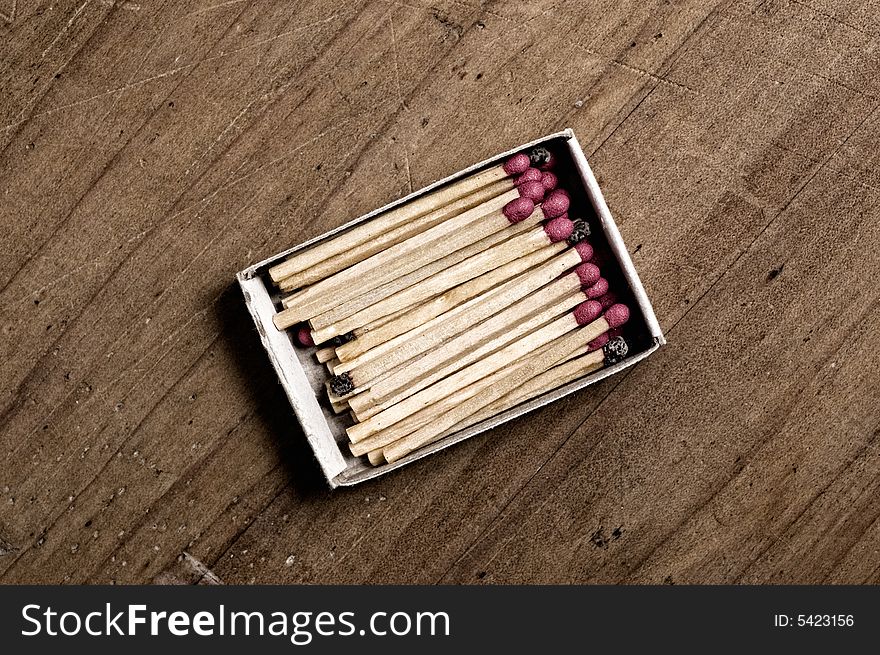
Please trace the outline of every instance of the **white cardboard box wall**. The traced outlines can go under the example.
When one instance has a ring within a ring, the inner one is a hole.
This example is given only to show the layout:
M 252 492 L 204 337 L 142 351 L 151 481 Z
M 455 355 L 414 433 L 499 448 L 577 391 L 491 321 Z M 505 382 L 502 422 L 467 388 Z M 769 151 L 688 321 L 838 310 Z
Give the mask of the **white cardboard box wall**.
M 321 468 L 331 487 L 355 484 L 381 475 L 487 430 L 601 380 L 639 362 L 666 343 L 654 312 L 585 156 L 572 131 L 568 129 L 520 146 L 474 165 L 298 246 L 285 251 L 243 270 L 236 276 L 266 351 Z M 318 400 L 327 378 L 326 369 L 313 358 L 314 349 L 295 348 L 292 331 L 278 332 L 271 320 L 277 310 L 278 295 L 266 282 L 267 269 L 290 254 L 356 225 L 375 215 L 480 169 L 496 164 L 515 153 L 551 141 L 566 144 L 586 195 L 600 224 L 591 226 L 602 230 L 642 317 L 651 345 L 616 364 L 590 374 L 423 448 L 393 464 L 374 467 L 349 453 L 345 429 L 349 423 L 347 416 L 338 416 L 323 408 Z

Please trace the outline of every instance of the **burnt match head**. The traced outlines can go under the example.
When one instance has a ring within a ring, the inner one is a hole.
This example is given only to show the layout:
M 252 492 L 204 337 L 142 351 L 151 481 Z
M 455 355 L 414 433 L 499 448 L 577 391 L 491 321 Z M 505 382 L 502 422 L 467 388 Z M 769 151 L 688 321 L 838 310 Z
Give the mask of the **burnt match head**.
M 570 205 L 570 200 L 568 194 L 561 189 L 555 189 L 548 194 L 544 199 L 541 208 L 545 218 L 553 218 L 566 213 Z
M 624 324 L 629 320 L 630 312 L 627 306 L 623 304 L 617 303 L 608 308 L 604 313 L 604 317 L 610 328 L 615 328 Z
M 591 299 L 599 299 L 607 293 L 609 288 L 609 283 L 604 277 L 600 277 L 595 283 L 585 290 L 587 297 Z
M 627 355 L 629 350 L 628 345 L 624 338 L 619 336 L 609 339 L 603 347 L 603 352 L 605 359 L 605 365 L 609 366 L 623 360 Z
M 565 216 L 561 216 L 548 221 L 544 226 L 544 230 L 551 242 L 555 243 L 567 240 L 570 236 L 573 230 L 574 226 L 573 222 Z
M 573 312 L 575 318 L 578 324 L 582 326 L 591 323 L 598 318 L 602 312 L 601 305 L 597 302 L 593 300 L 587 300 L 576 307 Z
M 297 342 L 300 346 L 305 347 L 311 347 L 315 345 L 315 343 L 312 337 L 311 332 L 306 325 L 302 325 L 298 328 L 297 335 Z
M 514 175 L 523 173 L 530 165 L 530 157 L 521 153 L 511 156 L 503 165 L 504 171 L 509 175 Z
M 535 206 L 534 202 L 528 198 L 522 197 L 513 200 L 506 204 L 501 212 L 507 217 L 510 222 L 515 224 L 524 220 L 529 217 L 533 213 Z
M 588 262 L 592 260 L 594 256 L 594 252 L 592 247 L 587 241 L 582 241 L 574 245 L 574 249 L 580 257 L 582 262 Z
M 544 188 L 539 181 L 530 181 L 519 184 L 516 188 L 521 198 L 526 198 L 536 203 L 540 202 L 544 199 L 545 192 Z
M 550 191 L 556 189 L 558 186 L 559 181 L 557 176 L 553 173 L 548 171 L 542 172 L 539 171 L 541 177 L 540 181 L 545 190 Z
M 581 264 L 574 269 L 574 273 L 577 275 L 582 286 L 586 289 L 592 287 L 601 277 L 600 269 L 592 263 L 587 262 Z
M 353 332 L 348 332 L 346 333 L 335 337 L 331 340 L 331 344 L 335 347 L 343 345 L 355 339 L 355 336 Z
M 518 186 L 527 182 L 535 182 L 542 183 L 544 173 L 535 168 L 528 168 L 514 180 L 514 184 Z
M 541 146 L 533 147 L 528 155 L 532 166 L 543 169 L 550 169 L 555 163 L 555 157 L 549 149 Z
M 591 235 L 591 230 L 586 220 L 580 219 L 576 219 L 574 222 L 574 228 L 572 233 L 568 240 L 570 245 L 583 241 Z
M 347 372 L 334 376 L 330 381 L 330 390 L 337 396 L 344 396 L 354 391 L 355 387 L 351 375 Z

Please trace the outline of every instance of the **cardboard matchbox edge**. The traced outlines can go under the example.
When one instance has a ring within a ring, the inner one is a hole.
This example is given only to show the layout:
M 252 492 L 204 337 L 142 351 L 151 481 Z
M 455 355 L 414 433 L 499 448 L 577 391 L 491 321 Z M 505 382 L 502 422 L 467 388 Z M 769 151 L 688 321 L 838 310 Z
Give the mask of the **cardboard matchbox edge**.
M 595 383 L 641 361 L 666 343 L 653 309 L 582 149 L 570 128 L 519 146 L 471 166 L 312 239 L 242 270 L 236 277 L 264 347 L 318 462 L 331 488 L 353 485 L 379 476 L 483 432 Z M 294 345 L 292 331 L 278 331 L 271 320 L 277 310 L 273 296 L 276 292 L 266 286 L 262 274 L 272 265 L 291 254 L 363 222 L 378 214 L 474 172 L 500 162 L 513 154 L 552 140 L 564 140 L 609 245 L 644 319 L 653 343 L 646 349 L 616 364 L 599 370 L 521 404 L 427 446 L 395 463 L 374 467 L 348 453 L 345 437 L 346 415 L 336 416 L 322 408 L 317 394 L 323 390 L 318 373 L 324 373 L 323 366 L 314 361 L 314 348 L 304 350 Z

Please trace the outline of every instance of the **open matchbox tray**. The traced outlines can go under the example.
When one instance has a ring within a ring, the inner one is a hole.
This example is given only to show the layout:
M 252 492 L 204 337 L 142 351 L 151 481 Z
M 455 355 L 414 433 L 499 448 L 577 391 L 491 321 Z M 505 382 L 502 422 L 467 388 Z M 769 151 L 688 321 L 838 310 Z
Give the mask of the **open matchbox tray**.
M 648 298 L 580 145 L 571 130 L 567 129 L 520 146 L 474 165 L 324 234 L 247 268 L 236 276 L 263 344 L 319 464 L 331 487 L 354 485 L 379 476 L 495 427 L 599 381 L 637 363 L 666 343 Z M 625 331 L 630 353 L 622 361 L 594 372 L 426 446 L 394 463 L 375 467 L 350 453 L 345 429 L 351 424 L 347 415 L 336 415 L 330 407 L 325 394 L 326 368 L 315 359 L 316 348 L 303 348 L 295 344 L 296 330 L 279 331 L 273 324 L 273 316 L 281 309 L 280 294 L 268 275 L 268 269 L 293 253 L 329 238 L 388 210 L 451 182 L 499 163 L 516 153 L 538 145 L 549 147 L 560 159 L 555 171 L 572 195 L 572 205 L 589 223 L 592 230 L 590 241 L 598 251 L 606 251 L 608 263 L 603 265 L 603 275 L 611 280 L 614 289 L 627 299 L 632 314 Z

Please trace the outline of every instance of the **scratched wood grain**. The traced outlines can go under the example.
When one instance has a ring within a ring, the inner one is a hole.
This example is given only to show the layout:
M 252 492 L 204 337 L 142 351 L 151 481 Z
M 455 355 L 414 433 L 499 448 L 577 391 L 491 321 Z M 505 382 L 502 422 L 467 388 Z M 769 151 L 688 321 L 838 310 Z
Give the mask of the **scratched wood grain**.
M 880 288 L 880 4 L 837 0 L 636 1 L 615 3 L 352 0 L 310 2 L 0 1 L 0 458 L 0 581 L 206 584 L 260 582 L 787 582 L 880 583 Z M 231 283 L 234 271 L 500 150 L 569 125 L 585 146 L 671 344 L 624 374 L 377 481 L 331 494 L 323 483 Z

